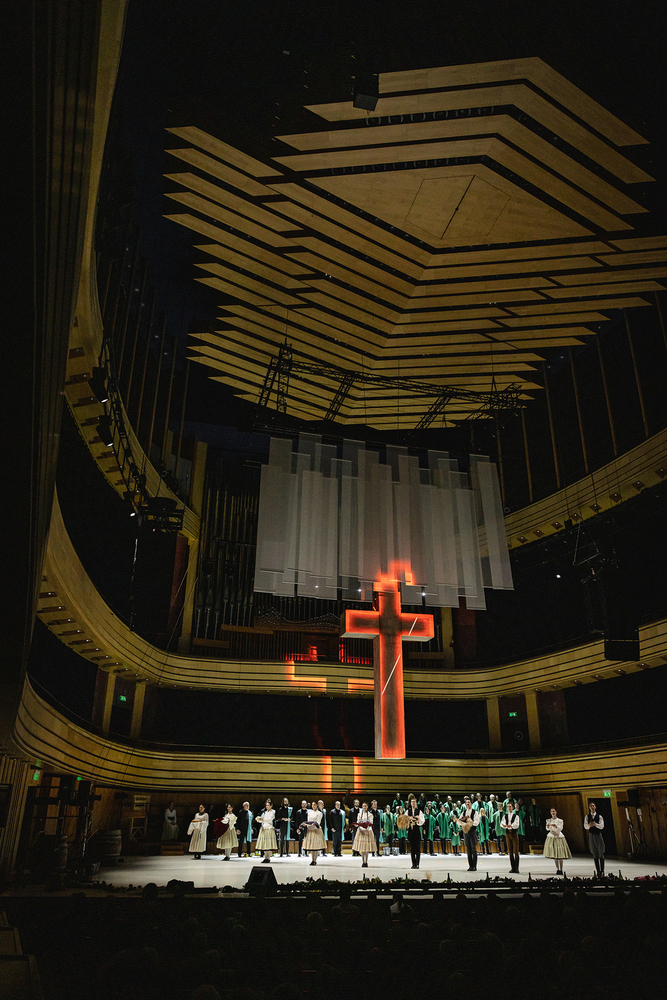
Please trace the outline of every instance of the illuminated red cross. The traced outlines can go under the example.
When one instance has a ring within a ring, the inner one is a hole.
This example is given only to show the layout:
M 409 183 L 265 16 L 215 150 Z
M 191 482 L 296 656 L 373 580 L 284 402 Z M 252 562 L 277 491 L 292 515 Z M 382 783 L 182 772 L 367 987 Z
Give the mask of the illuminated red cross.
M 434 637 L 434 623 L 431 615 L 401 613 L 398 580 L 382 577 L 375 584 L 374 610 L 346 610 L 343 637 L 373 638 L 374 664 L 375 754 L 376 758 L 405 758 L 405 732 L 402 650 L 402 641 L 427 641 Z

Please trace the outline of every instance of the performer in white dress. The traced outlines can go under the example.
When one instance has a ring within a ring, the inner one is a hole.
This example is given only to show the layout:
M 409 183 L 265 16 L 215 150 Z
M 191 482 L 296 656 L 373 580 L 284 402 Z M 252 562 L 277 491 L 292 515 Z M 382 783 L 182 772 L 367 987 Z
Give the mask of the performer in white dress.
M 225 854 L 224 860 L 230 860 L 230 854 L 232 849 L 238 847 L 238 838 L 235 827 L 237 821 L 237 817 L 233 812 L 233 808 L 231 804 L 227 804 L 227 811 L 222 820 L 222 824 L 226 826 L 218 840 L 216 845 L 220 850 L 224 850 Z
M 356 825 L 357 829 L 353 843 L 353 850 L 357 851 L 362 859 L 362 863 L 361 867 L 368 867 L 368 854 L 377 852 L 377 846 L 373 830 L 373 823 L 374 815 L 369 809 L 368 802 L 363 802 L 361 809 L 358 813 L 356 819 Z
M 173 801 L 171 801 L 165 811 L 162 835 L 162 841 L 178 840 L 179 836 L 179 831 L 177 815 Z
M 323 819 L 323 814 L 318 808 L 317 802 L 313 801 L 310 808 L 307 813 L 307 827 L 305 836 L 303 842 L 303 850 L 312 854 L 311 865 L 316 865 L 316 859 L 319 851 L 326 848 L 322 827 Z
M 543 853 L 544 857 L 550 858 L 555 861 L 557 874 L 564 875 L 563 866 L 563 861 L 572 857 L 567 841 L 563 833 L 563 820 L 557 816 L 557 810 L 551 807 L 550 813 L 550 817 L 546 822 L 547 835 L 544 846 Z
M 271 799 L 267 799 L 265 803 L 264 809 L 260 815 L 260 829 L 256 845 L 257 850 L 264 853 L 264 857 L 262 863 L 269 863 L 270 859 L 271 853 L 277 850 L 277 842 L 274 824 L 275 818 L 275 811 L 273 808 Z
M 195 860 L 201 859 L 202 853 L 206 851 L 207 839 L 207 829 L 209 821 L 209 817 L 204 805 L 200 804 L 198 812 L 191 822 L 188 831 L 191 836 L 189 848 L 189 852 L 193 854 Z

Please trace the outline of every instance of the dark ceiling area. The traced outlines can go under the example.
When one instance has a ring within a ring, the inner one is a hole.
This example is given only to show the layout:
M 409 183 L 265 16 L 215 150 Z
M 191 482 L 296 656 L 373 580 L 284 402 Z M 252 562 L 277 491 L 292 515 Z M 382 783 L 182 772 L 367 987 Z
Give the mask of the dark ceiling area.
M 184 341 L 192 324 L 211 322 L 220 309 L 221 295 L 194 280 L 197 257 L 191 234 L 166 220 L 165 172 L 174 166 L 166 155 L 167 129 L 192 124 L 268 162 L 286 149 L 274 136 L 312 129 L 317 118 L 303 105 L 351 100 L 355 75 L 537 56 L 646 139 L 648 144 L 631 148 L 629 158 L 657 181 L 632 185 L 632 195 L 648 212 L 632 221 L 642 235 L 665 233 L 667 218 L 662 195 L 667 157 L 662 69 L 665 11 L 657 2 L 634 6 L 616 3 L 594 8 L 574 2 L 548 8 L 518 4 L 489 5 L 480 3 L 378 3 L 352 7 L 347 4 L 264 3 L 226 4 L 205 0 L 164 4 L 154 0 L 130 1 L 107 154 L 108 162 L 122 160 L 132 186 L 142 247 L 173 333 Z M 236 423 L 247 418 L 246 408 L 224 388 L 195 371 L 187 419 L 209 423 Z

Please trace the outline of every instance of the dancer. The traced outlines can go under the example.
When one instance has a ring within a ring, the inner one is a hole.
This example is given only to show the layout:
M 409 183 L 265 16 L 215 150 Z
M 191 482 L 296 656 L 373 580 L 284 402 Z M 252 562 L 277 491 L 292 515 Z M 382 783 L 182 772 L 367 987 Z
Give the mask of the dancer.
M 303 850 L 303 841 L 307 827 L 306 826 L 308 814 L 308 807 L 307 801 L 302 799 L 300 809 L 296 811 L 293 818 L 298 842 L 298 856 L 301 857 Z
M 256 846 L 257 850 L 264 853 L 264 857 L 262 863 L 269 863 L 271 854 L 277 850 L 277 843 L 274 825 L 275 815 L 271 800 L 269 797 L 265 803 L 264 809 L 260 815 L 259 821 L 261 824 Z
M 563 833 L 563 820 L 557 816 L 557 810 L 552 807 L 550 811 L 550 817 L 546 821 L 547 836 L 544 844 L 543 855 L 554 860 L 557 874 L 564 876 L 563 865 L 563 861 L 572 857 L 567 841 Z
M 408 840 L 410 845 L 412 865 L 412 869 L 418 869 L 420 862 L 422 834 L 422 827 L 425 821 L 424 814 L 419 807 L 415 795 L 410 795 L 406 814 L 409 820 L 409 825 L 407 830 Z
M 403 856 L 406 852 L 406 846 L 408 834 L 409 819 L 406 816 L 403 806 L 399 806 L 397 810 L 396 821 L 397 838 L 399 853 Z
M 507 804 L 506 811 L 501 820 L 501 825 L 504 830 L 507 844 L 507 849 L 510 859 L 510 873 L 519 873 L 519 862 L 520 858 L 519 849 L 519 836 L 520 818 L 518 814 L 514 809 L 514 803 L 510 799 Z
M 287 797 L 284 797 L 281 805 L 276 812 L 276 822 L 279 833 L 280 845 L 280 858 L 285 853 L 289 858 L 289 845 L 291 824 L 292 808 Z
M 473 872 L 477 870 L 477 845 L 478 841 L 477 830 L 480 820 L 479 810 L 473 808 L 470 796 L 465 796 L 463 809 L 462 809 L 457 821 L 463 833 L 468 859 L 468 871 Z
M 200 860 L 202 853 L 205 853 L 207 844 L 206 833 L 209 821 L 209 817 L 204 805 L 200 804 L 199 809 L 190 824 L 188 831 L 191 836 L 189 848 L 189 852 L 194 855 L 193 860 Z
M 357 815 L 356 824 L 357 828 L 353 843 L 353 850 L 357 852 L 357 856 L 361 855 L 362 861 L 362 868 L 368 868 L 368 857 L 369 853 L 375 853 L 377 847 L 375 837 L 373 831 L 373 824 L 374 818 L 373 813 L 369 810 L 368 803 L 363 802 L 361 809 Z
M 319 851 L 325 848 L 324 834 L 322 828 L 323 816 L 316 801 L 312 801 L 312 807 L 307 812 L 307 819 L 305 823 L 306 829 L 303 841 L 303 851 L 312 853 L 311 866 L 315 866 L 317 857 Z
M 495 831 L 498 847 L 499 854 L 504 855 L 506 852 L 506 841 L 502 820 L 506 812 L 506 806 L 498 801 L 496 805 L 494 816 Z
M 226 809 L 226 814 L 222 820 L 222 834 L 218 839 L 216 845 L 220 850 L 224 850 L 225 854 L 224 860 L 230 860 L 230 854 L 232 849 L 238 846 L 238 836 L 236 832 L 235 825 L 237 822 L 237 817 L 233 812 L 233 808 L 231 804 L 227 804 Z
M 600 877 L 604 876 L 605 860 L 605 844 L 602 832 L 604 828 L 604 818 L 596 811 L 596 804 L 593 802 L 589 802 L 589 809 L 588 813 L 584 819 L 584 829 L 588 831 L 589 849 L 593 857 L 596 871 L 596 875 Z
M 238 854 L 239 858 L 243 858 L 244 846 L 249 857 L 251 853 L 252 843 L 252 829 L 253 815 L 250 809 L 250 803 L 246 801 L 239 813 L 236 824 L 236 831 L 238 838 Z

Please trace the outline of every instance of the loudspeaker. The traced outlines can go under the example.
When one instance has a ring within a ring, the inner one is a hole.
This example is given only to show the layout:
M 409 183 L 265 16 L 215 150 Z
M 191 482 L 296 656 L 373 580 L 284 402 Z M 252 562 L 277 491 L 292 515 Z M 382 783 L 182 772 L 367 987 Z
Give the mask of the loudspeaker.
M 277 882 L 274 871 L 270 866 L 264 867 L 260 864 L 252 868 L 247 882 L 245 888 L 249 895 L 265 895 L 274 894 L 277 890 Z
M 628 801 L 630 806 L 634 808 L 639 808 L 640 806 L 639 791 L 638 787 L 633 789 L 628 789 Z

